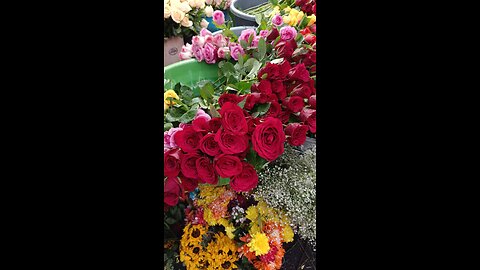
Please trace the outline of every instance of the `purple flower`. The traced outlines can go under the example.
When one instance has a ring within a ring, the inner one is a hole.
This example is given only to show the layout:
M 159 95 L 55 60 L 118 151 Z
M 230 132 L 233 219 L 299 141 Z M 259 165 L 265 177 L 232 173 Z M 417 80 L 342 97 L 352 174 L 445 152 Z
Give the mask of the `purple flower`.
M 223 12 L 219 10 L 215 10 L 217 11 L 214 11 L 213 16 L 212 15 L 213 19 L 213 20 L 217 25 L 221 25 L 225 23 L 225 18 Z
M 197 60 L 199 62 L 200 62 L 204 59 L 204 55 L 203 48 L 195 44 L 192 47 L 193 54 Z
M 256 35 L 256 31 L 253 29 L 249 28 L 242 31 L 240 37 L 238 39 L 239 43 L 242 39 L 243 40 L 249 45 L 250 45 L 248 41 L 249 41 L 250 36 L 253 36 L 254 39 Z
M 272 19 L 272 23 L 276 26 L 281 26 L 283 23 L 283 19 L 281 15 L 279 14 L 275 15 Z
M 210 64 L 214 64 L 216 61 L 216 50 L 215 46 L 211 43 L 205 43 L 203 50 L 203 52 L 204 58 L 206 63 Z
M 288 41 L 295 38 L 297 34 L 297 32 L 295 28 L 290 26 L 284 26 L 286 27 L 282 27 L 280 31 L 281 40 L 286 41 Z
M 232 58 L 237 61 L 240 55 L 243 54 L 244 54 L 243 48 L 238 44 L 234 43 L 231 43 L 230 46 L 230 53 Z

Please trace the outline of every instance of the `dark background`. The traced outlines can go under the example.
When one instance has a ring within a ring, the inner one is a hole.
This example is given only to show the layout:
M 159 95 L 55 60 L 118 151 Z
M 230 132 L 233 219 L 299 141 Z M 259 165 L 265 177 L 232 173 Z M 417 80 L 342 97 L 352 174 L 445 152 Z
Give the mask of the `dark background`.
M 14 215 L 3 219 L 12 229 L 10 251 L 28 263 L 52 268 L 73 266 L 142 269 L 156 269 L 162 264 L 161 243 L 161 139 L 162 29 L 162 3 L 84 3 L 58 4 L 4 8 L 16 15 L 5 28 L 13 35 L 5 38 L 7 66 L 3 104 L 12 106 L 4 113 L 5 151 L 5 182 L 16 187 L 3 189 L 12 196 L 5 205 Z M 449 257 L 440 254 L 451 248 L 445 242 L 448 203 L 444 200 L 448 193 L 436 191 L 453 170 L 444 151 L 448 127 L 445 123 L 445 102 L 438 102 L 450 80 L 442 71 L 446 65 L 438 54 L 445 39 L 431 24 L 438 19 L 424 7 L 397 4 L 342 2 L 320 3 L 317 14 L 319 65 L 319 120 L 318 221 L 317 268 L 340 269 L 352 265 L 383 269 L 392 265 L 429 265 L 435 262 L 444 265 Z

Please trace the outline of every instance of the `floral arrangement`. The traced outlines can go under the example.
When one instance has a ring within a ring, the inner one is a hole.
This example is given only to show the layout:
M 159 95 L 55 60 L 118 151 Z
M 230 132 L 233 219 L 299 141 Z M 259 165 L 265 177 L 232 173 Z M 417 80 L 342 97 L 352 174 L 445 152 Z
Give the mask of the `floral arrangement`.
M 200 184 L 196 190 L 190 193 L 191 200 L 186 212 L 186 224 L 180 243 L 179 253 L 180 261 L 184 263 L 188 269 L 251 269 L 280 269 L 285 251 L 281 244 L 293 241 L 293 231 L 289 224 L 289 220 L 285 214 L 268 206 L 263 200 L 258 201 L 235 192 L 224 186 L 213 186 Z
M 224 13 L 216 9 L 228 1 L 206 0 L 202 12 L 212 16 L 215 26 L 221 29 L 222 33 L 214 35 L 204 27 L 183 47 L 180 54 L 182 60 L 194 58 L 199 62 L 218 65 L 218 78 L 214 81 L 202 80 L 191 85 L 164 80 L 164 222 L 172 237 L 166 243 L 170 252 L 164 257 L 169 266 L 175 268 L 175 264 L 182 264 L 188 269 L 281 269 L 285 248 L 284 244 L 293 241 L 295 233 L 315 245 L 315 172 L 315 149 L 299 155 L 293 148 L 304 144 L 307 137 L 316 137 L 316 16 L 307 9 L 300 9 L 293 0 L 273 2 L 272 9 L 258 16 L 259 28 L 242 30 L 238 36 L 230 30 L 232 23 L 225 20 Z M 315 5 L 315 1 L 296 2 L 303 5 Z
M 316 195 L 316 146 L 308 150 L 304 153 L 300 153 L 291 147 L 286 147 L 283 155 L 273 164 L 272 164 L 259 173 L 259 184 L 253 196 L 258 199 L 264 199 L 269 206 L 278 209 L 283 210 L 293 223 L 295 232 L 299 234 L 301 238 L 308 239 L 315 250 L 316 243 L 316 213 L 315 209 Z
M 213 12 L 212 7 L 206 10 L 205 0 L 164 0 L 164 19 L 165 27 L 164 38 L 169 38 L 175 36 L 192 36 L 199 33 L 200 29 L 208 24 L 204 17 L 212 14 Z
M 211 5 L 213 7 L 217 10 L 227 10 L 229 9 L 232 2 L 232 0 L 207 0 L 205 1 L 207 5 Z

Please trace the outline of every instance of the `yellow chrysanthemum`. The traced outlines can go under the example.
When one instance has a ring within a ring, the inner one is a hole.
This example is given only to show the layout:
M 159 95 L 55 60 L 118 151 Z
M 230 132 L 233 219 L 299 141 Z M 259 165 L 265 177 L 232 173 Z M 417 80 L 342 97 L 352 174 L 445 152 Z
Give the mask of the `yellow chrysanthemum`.
M 285 223 L 283 230 L 283 241 L 289 243 L 287 242 L 292 242 L 294 238 L 294 233 L 290 225 L 286 224 Z
M 209 226 L 214 226 L 218 224 L 218 220 L 216 220 L 213 215 L 213 214 L 209 208 L 205 208 L 203 214 L 204 215 L 203 217 L 205 221 L 206 221 Z
M 198 207 L 199 206 L 201 206 L 205 208 L 216 199 L 222 195 L 225 192 L 226 188 L 225 186 L 214 186 L 206 184 L 199 184 L 198 189 L 199 187 L 199 196 L 197 200 Z
M 257 208 L 254 206 L 250 206 L 246 211 L 246 218 L 252 221 L 255 221 L 257 218 L 259 214 Z
M 167 105 L 171 105 L 175 104 L 175 101 L 169 99 L 169 98 L 173 98 L 178 100 L 180 99 L 178 95 L 174 92 L 176 91 L 170 89 L 165 92 L 164 93 L 164 101 Z
M 289 7 L 285 7 L 287 8 L 284 8 L 285 13 L 286 12 L 290 12 L 292 9 Z
M 252 225 L 249 231 L 249 232 L 251 235 L 256 233 L 260 233 L 261 231 L 259 226 L 257 222 L 253 222 L 255 223 L 252 223 Z
M 306 17 L 309 19 L 308 25 L 307 23 L 307 26 L 311 26 L 312 25 L 316 22 L 316 18 L 315 14 L 313 14 L 311 15 Z
M 299 11 L 295 9 L 291 9 L 289 13 L 291 17 L 292 16 L 296 16 L 295 17 L 299 14 Z
M 268 237 L 263 233 L 257 233 L 253 235 L 252 234 L 252 239 L 247 245 L 250 249 L 250 251 L 255 252 L 255 256 L 260 256 L 266 254 L 267 254 L 270 249 Z
M 233 232 L 235 229 L 235 227 L 231 226 L 227 226 L 225 227 L 226 235 L 231 239 L 232 239 L 236 236 L 233 233 Z

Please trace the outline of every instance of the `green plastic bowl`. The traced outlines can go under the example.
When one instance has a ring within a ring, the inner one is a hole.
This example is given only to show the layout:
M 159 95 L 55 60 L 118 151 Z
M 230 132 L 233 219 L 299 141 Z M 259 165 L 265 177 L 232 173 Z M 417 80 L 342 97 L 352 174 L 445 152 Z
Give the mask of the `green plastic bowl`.
M 188 86 L 191 87 L 198 82 L 202 80 L 209 80 L 214 81 L 218 79 L 218 64 L 208 64 L 204 62 L 199 62 L 195 59 L 190 59 L 188 60 L 183 60 L 179 62 L 164 67 L 164 79 L 169 79 L 175 84 L 179 82 Z

